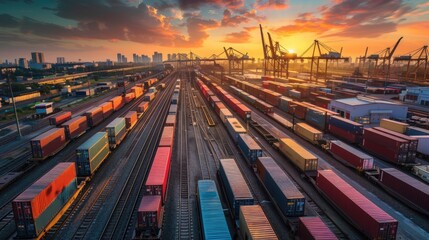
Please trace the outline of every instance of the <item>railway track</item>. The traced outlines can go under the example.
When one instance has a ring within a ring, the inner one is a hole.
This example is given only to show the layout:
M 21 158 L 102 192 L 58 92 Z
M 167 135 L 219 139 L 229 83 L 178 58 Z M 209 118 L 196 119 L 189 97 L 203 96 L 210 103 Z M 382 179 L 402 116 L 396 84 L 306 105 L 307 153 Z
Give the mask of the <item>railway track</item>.
M 189 79 L 187 74 L 182 71 L 180 79 L 181 79 L 180 107 L 179 116 L 178 132 L 180 137 L 178 152 L 180 169 L 179 170 L 179 201 L 177 207 L 177 214 L 176 239 L 193 239 L 193 222 L 191 210 L 189 175 L 188 138 L 188 134 L 187 127 L 188 123 L 187 119 L 188 113 L 192 118 L 193 114 L 188 112 L 187 102 L 191 101 L 187 86 Z

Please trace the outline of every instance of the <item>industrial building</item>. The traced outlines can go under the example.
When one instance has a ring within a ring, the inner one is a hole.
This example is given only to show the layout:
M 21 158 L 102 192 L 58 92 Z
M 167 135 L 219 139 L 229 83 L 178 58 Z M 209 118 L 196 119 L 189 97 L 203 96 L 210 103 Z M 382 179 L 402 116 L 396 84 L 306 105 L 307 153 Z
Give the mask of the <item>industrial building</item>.
M 429 106 L 429 87 L 410 87 L 412 88 L 408 88 L 400 93 L 398 98 L 402 101 L 412 103 L 421 104 L 419 105 Z
M 382 118 L 391 118 L 401 120 L 406 120 L 407 113 L 408 107 L 404 105 L 381 100 L 377 100 L 369 98 L 361 97 L 352 98 L 340 99 L 332 100 L 328 107 L 331 111 L 337 112 L 343 117 L 357 122 L 364 123 L 379 123 Z

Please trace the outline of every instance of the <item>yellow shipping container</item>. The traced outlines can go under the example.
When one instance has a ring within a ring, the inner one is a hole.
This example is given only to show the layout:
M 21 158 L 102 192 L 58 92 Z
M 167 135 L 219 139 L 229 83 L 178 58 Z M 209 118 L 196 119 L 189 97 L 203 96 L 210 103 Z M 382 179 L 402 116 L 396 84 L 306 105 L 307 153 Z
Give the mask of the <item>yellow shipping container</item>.
M 320 131 L 312 127 L 305 123 L 297 123 L 296 125 L 295 123 L 294 129 L 295 133 L 296 133 L 308 141 L 309 141 L 316 144 L 319 139 L 320 141 L 323 137 L 323 133 Z
M 395 120 L 385 119 L 381 119 L 380 123 L 380 127 L 393 131 L 404 134 L 409 126 L 410 125 L 405 123 L 394 121 Z
M 318 160 L 315 156 L 300 145 L 291 139 L 287 138 L 282 138 L 279 142 L 279 148 L 282 153 L 287 157 L 300 169 L 304 172 L 309 171 L 315 171 L 317 170 Z

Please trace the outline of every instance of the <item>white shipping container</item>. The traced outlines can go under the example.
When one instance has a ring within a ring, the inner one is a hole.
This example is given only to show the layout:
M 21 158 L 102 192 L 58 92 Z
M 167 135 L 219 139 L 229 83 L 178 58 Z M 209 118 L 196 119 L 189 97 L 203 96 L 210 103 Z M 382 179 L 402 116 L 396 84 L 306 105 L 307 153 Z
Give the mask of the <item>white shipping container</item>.
M 220 111 L 220 117 L 224 124 L 226 123 L 227 119 L 228 118 L 232 118 L 234 117 L 230 111 L 226 108 L 221 108 Z
M 417 152 L 423 155 L 428 156 L 429 156 L 429 135 L 425 135 L 421 136 L 410 136 L 418 139 Z

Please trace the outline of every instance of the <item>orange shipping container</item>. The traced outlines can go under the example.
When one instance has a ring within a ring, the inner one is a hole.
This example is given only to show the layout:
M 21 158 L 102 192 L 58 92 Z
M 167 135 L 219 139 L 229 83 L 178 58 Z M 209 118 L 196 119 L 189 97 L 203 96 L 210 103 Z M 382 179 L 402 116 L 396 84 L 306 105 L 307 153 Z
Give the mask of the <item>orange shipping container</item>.
M 128 103 L 135 99 L 135 94 L 131 92 L 132 93 L 127 93 L 124 98 L 125 98 L 125 103 Z
M 109 102 L 112 102 L 114 112 L 115 111 L 116 111 L 122 107 L 124 103 L 123 101 L 123 97 L 121 96 L 117 96 L 109 100 Z
M 142 102 L 142 103 L 138 105 L 137 112 L 141 114 L 145 112 L 148 108 L 149 104 L 149 102 Z
M 135 94 L 135 98 L 138 98 L 142 96 L 143 94 L 143 89 L 141 87 L 135 86 L 131 88 L 131 92 Z
M 161 147 L 172 147 L 174 139 L 174 127 L 170 126 L 165 126 L 167 127 L 164 127 L 161 137 L 161 139 L 158 146 Z
M 126 128 L 129 129 L 131 129 L 137 122 L 137 112 L 135 111 L 129 111 L 125 117 L 126 124 Z
M 110 116 L 113 112 L 113 103 L 111 101 L 107 101 L 109 102 L 106 102 L 100 105 L 100 106 L 102 109 L 103 114 L 103 118 L 105 119 Z
M 49 118 L 49 121 L 50 125 L 60 125 L 65 122 L 71 119 L 72 113 L 70 111 L 66 111 L 55 115 Z
M 53 155 L 63 148 L 67 142 L 66 139 L 65 132 L 64 128 L 54 128 L 34 138 L 30 141 L 31 145 L 32 153 L 34 159 L 45 159 L 45 158 Z

